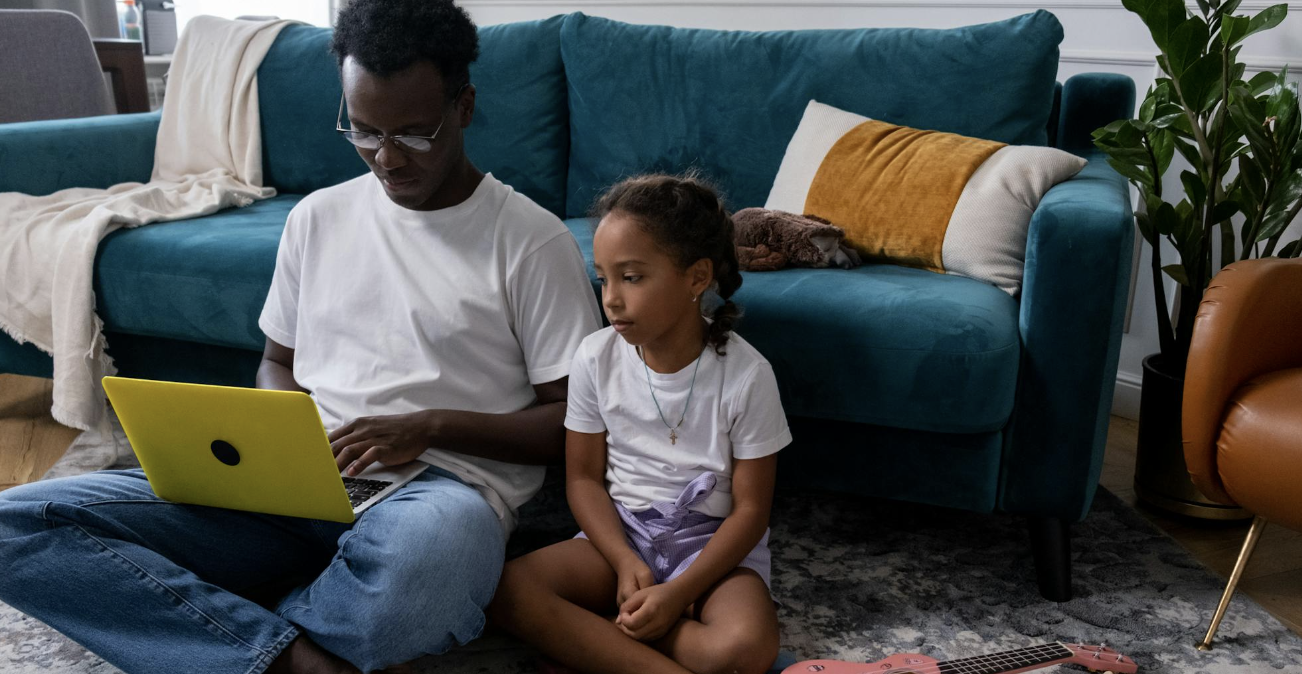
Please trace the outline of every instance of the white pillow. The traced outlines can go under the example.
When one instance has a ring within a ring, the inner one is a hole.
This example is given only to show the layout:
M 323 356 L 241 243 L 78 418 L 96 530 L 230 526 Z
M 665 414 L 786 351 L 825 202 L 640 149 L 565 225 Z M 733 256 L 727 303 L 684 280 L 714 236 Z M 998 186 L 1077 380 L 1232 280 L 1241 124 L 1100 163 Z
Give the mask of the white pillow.
M 1084 159 L 1058 149 L 1032 146 L 1010 146 L 936 132 L 922 132 L 904 127 L 884 128 L 887 138 L 900 139 L 900 147 L 935 142 L 997 148 L 969 174 L 960 175 L 958 184 L 963 184 L 946 223 L 942 221 L 944 246 L 938 251 L 944 272 L 989 282 L 1014 296 L 1020 292 L 1027 234 L 1032 215 L 1046 191 L 1076 174 L 1088 163 Z M 867 258 L 881 262 L 911 264 L 909 255 L 894 257 L 875 244 L 884 229 L 894 228 L 908 240 L 907 227 L 937 226 L 913 222 L 908 215 L 897 216 L 871 208 L 819 213 L 807 209 L 807 200 L 820 169 L 837 143 L 865 123 L 888 127 L 879 122 L 811 100 L 783 158 L 765 208 L 821 217 L 846 230 L 847 244 L 858 248 Z M 909 177 L 919 171 L 906 160 L 919 156 L 902 153 L 892 162 L 887 162 L 888 169 L 898 168 L 905 179 L 904 191 L 935 198 L 933 186 Z M 870 190 L 883 183 L 874 168 L 856 174 L 850 184 L 831 186 L 820 184 L 820 189 Z M 954 167 L 936 164 L 936 176 L 947 171 L 952 184 Z M 847 161 L 843 150 L 838 161 Z

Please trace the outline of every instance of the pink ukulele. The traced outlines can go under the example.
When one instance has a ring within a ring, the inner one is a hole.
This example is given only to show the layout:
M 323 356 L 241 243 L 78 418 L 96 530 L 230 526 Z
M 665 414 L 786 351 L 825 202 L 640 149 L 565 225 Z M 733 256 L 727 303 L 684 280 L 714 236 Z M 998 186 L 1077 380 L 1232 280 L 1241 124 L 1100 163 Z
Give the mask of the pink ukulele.
M 781 674 L 807 674 L 820 672 L 826 674 L 1011 674 L 1067 663 L 1081 665 L 1093 671 L 1103 671 L 1115 674 L 1136 674 L 1137 666 L 1131 659 L 1103 646 L 1093 646 L 1057 642 L 992 654 L 953 660 L 941 661 L 919 654 L 898 654 L 873 663 L 852 663 L 830 660 L 813 660 L 800 662 L 785 668 Z

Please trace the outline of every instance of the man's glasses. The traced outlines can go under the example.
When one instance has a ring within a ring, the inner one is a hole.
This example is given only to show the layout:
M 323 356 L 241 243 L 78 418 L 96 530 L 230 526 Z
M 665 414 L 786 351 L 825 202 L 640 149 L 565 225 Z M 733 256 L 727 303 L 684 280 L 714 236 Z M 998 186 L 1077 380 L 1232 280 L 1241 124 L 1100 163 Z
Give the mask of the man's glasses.
M 344 108 L 345 100 L 342 94 L 337 116 L 336 129 L 344 138 L 357 147 L 370 151 L 378 151 L 383 145 L 386 140 L 391 140 L 399 150 L 410 153 L 426 153 L 432 149 L 433 144 L 446 120 L 447 111 L 445 110 L 438 127 L 432 136 L 423 136 L 404 134 L 390 136 L 342 127 L 342 113 Z M 454 104 L 469 83 L 462 85 L 452 99 Z

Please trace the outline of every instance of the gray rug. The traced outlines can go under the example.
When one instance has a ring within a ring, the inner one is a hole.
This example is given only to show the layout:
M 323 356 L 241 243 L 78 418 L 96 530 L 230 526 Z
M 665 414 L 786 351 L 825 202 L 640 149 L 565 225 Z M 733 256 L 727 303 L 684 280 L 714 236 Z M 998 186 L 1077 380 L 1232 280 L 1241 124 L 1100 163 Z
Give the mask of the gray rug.
M 781 605 L 783 648 L 802 657 L 873 661 L 899 652 L 919 652 L 942 659 L 965 657 L 1053 641 L 1103 643 L 1134 658 L 1141 671 L 1200 674 L 1263 673 L 1302 674 L 1302 641 L 1245 595 L 1234 598 L 1211 654 L 1192 649 L 1219 597 L 1223 581 L 1109 492 L 1100 490 L 1088 518 L 1073 529 L 1075 599 L 1060 605 L 1038 597 L 1027 540 L 1020 520 L 907 504 L 820 494 L 778 492 L 773 516 L 774 592 Z M 117 670 L 34 619 L 0 603 L 0 672 L 7 674 L 117 674 Z M 419 672 L 518 674 L 537 671 L 531 650 L 502 636 L 490 636 L 450 654 L 417 662 Z M 523 526 L 510 543 L 512 555 L 571 536 L 575 529 L 564 503 L 562 485 L 554 478 L 522 514 Z M 124 439 L 117 434 L 111 439 L 82 438 L 47 477 L 132 464 Z

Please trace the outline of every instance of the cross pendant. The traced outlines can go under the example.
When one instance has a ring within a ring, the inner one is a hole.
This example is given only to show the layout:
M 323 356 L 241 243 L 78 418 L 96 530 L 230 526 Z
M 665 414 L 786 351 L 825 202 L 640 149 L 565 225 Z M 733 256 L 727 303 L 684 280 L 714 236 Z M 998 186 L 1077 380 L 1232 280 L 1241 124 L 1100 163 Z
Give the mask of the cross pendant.
M 676 445 L 677 435 L 675 429 L 671 429 L 670 432 L 669 437 L 671 441 L 671 445 Z

